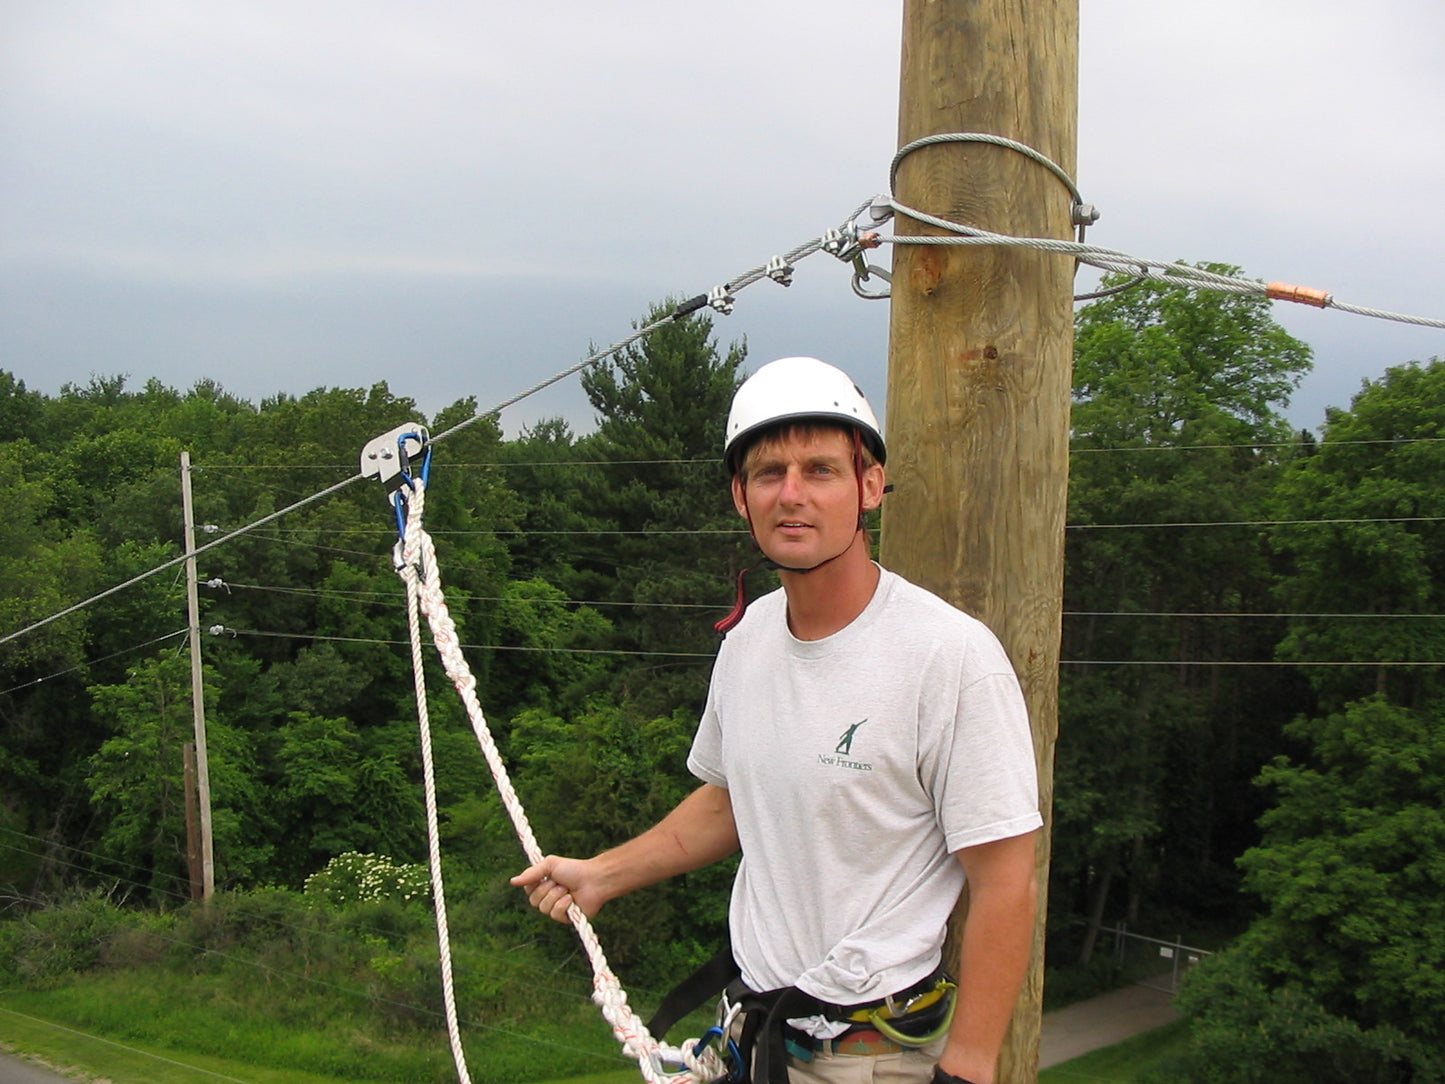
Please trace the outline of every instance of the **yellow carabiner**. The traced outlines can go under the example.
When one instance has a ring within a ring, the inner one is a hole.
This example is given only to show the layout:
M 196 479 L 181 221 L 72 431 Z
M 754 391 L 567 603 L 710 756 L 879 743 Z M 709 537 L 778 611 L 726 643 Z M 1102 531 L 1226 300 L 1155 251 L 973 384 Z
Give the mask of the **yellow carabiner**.
M 905 1047 L 922 1047 L 946 1035 L 951 1025 L 957 1006 L 957 1000 L 955 996 L 956 984 L 943 979 L 938 987 L 949 1000 L 944 1018 L 938 1027 L 926 1034 L 921 1036 L 906 1034 L 894 1026 L 891 1020 L 902 1019 L 886 1017 L 884 1013 L 886 1006 L 874 1010 L 869 1016 L 869 1020 L 878 1031 L 886 1038 Z

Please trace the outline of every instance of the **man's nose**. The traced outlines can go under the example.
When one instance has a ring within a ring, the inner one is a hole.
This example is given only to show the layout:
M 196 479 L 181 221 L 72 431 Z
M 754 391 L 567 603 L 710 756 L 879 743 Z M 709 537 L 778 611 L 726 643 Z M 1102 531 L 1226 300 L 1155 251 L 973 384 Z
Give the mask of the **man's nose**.
M 803 490 L 803 483 L 801 467 L 791 466 L 786 471 L 780 490 L 779 497 L 780 502 L 791 504 L 798 503 L 802 496 Z

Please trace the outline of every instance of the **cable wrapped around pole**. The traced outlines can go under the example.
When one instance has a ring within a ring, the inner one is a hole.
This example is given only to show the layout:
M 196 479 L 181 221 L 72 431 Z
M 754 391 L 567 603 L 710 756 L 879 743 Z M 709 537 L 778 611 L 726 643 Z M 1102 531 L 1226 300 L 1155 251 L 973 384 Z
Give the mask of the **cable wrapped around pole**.
M 407 494 L 407 518 L 398 561 L 398 571 L 427 621 L 444 668 L 462 700 L 477 739 L 528 861 L 535 864 L 544 858 L 487 723 L 476 693 L 476 681 L 462 652 L 458 635 L 444 598 L 433 541 L 422 526 L 426 482 L 415 477 Z M 593 968 L 593 996 L 625 1052 L 637 1062 L 643 1078 L 651 1084 L 701 1084 L 723 1078 L 729 1072 L 718 1052 L 709 1046 L 699 1051 L 695 1039 L 675 1048 L 658 1043 L 629 1005 L 627 996 L 609 965 L 590 922 L 574 903 L 567 912 Z M 435 816 L 428 808 L 429 847 L 433 857 L 433 880 L 439 911 L 439 936 L 445 937 L 444 905 L 440 890 L 440 856 Z M 413 623 L 411 634 L 420 713 L 425 714 L 425 689 L 421 674 L 419 626 Z M 424 775 L 431 776 L 429 739 L 423 739 Z M 459 1039 L 452 1038 L 464 1084 L 467 1080 L 461 1059 Z M 663 1065 L 686 1065 L 686 1072 L 668 1072 Z M 454 1011 L 448 1010 L 448 1024 L 455 1034 Z

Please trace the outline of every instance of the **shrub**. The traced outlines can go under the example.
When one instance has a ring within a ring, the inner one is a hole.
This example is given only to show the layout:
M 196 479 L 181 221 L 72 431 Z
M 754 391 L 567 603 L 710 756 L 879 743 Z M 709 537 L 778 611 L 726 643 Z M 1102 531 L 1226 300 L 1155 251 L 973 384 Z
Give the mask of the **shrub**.
M 306 896 L 336 906 L 387 899 L 403 902 L 428 898 L 430 891 L 429 873 L 425 865 L 398 863 L 384 855 L 347 852 L 332 858 L 326 867 L 307 878 L 304 887 Z
M 0 937 L 0 972 L 12 976 L 17 982 L 36 988 L 47 988 L 60 984 L 67 976 L 92 969 L 100 963 L 105 945 L 125 920 L 125 913 L 101 894 L 92 894 L 55 907 L 30 913 L 10 924 L 4 937 Z

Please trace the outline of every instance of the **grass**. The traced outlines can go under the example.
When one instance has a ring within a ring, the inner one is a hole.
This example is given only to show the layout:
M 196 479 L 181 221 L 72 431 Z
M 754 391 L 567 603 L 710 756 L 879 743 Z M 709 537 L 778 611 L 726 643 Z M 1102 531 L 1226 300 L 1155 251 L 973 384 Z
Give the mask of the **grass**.
M 1038 1084 L 1083 1084 L 1090 1081 L 1099 1084 L 1132 1084 L 1146 1071 L 1153 1068 L 1169 1056 L 1181 1050 L 1187 1040 L 1187 1021 L 1178 1020 L 1172 1023 L 1041 1071 Z
M 32 1055 L 48 1065 L 62 1067 L 72 1079 L 120 1084 L 197 1084 L 204 1081 L 236 1081 L 242 1084 L 436 1084 L 457 1079 L 445 1033 L 441 1028 L 418 1035 L 404 1049 L 370 1038 L 362 1025 L 339 1016 L 327 1034 L 299 1020 L 290 1028 L 205 1012 L 176 1012 L 173 1002 L 153 1003 L 143 990 L 133 987 L 130 996 L 111 986 L 109 1012 L 98 1012 L 93 988 L 77 998 L 75 990 L 35 992 L 8 991 L 0 1005 L 0 1048 Z M 618 1066 L 603 1072 L 550 1078 L 598 1084 L 631 1084 L 639 1077 L 598 1020 L 588 1020 L 588 1026 L 539 1023 L 530 1037 L 476 1026 L 463 1028 L 471 1077 L 479 1083 L 537 1079 L 549 1059 L 576 1063 L 580 1059 Z M 365 1049 L 374 1055 L 369 1073 Z
M 0 1006 L 0 1048 L 23 1051 L 63 1074 L 80 1081 L 109 1081 L 115 1084 L 213 1084 L 217 1081 L 232 1081 L 238 1084 L 338 1084 L 340 1078 L 293 1070 L 271 1069 L 229 1059 L 199 1054 L 181 1053 L 138 1042 L 119 1043 Z M 1186 1039 L 1185 1023 L 1180 1021 L 1042 1071 L 1038 1084 L 1132 1084 L 1143 1073 L 1180 1048 Z M 624 1069 L 546 1082 L 540 1084 L 634 1084 L 640 1078 L 635 1068 Z M 347 1076 L 345 1084 L 378 1084 L 382 1082 Z
M 217 1081 L 237 1081 L 246 1084 L 336 1084 L 336 1079 L 304 1072 L 267 1069 L 222 1058 L 198 1054 L 179 1054 L 143 1043 L 121 1043 L 0 1007 L 0 1047 L 15 1055 L 21 1052 L 47 1069 L 79 1081 L 107 1080 L 117 1084 L 213 1084 Z M 382 1084 L 379 1082 L 352 1079 L 348 1084 Z
M 0 1050 L 77 1081 L 117 1084 L 212 1084 L 229 1081 L 239 1084 L 341 1084 L 384 1084 L 388 1083 L 349 1076 L 343 1078 L 300 1071 L 258 1067 L 251 1063 L 200 1054 L 178 1052 L 139 1042 L 121 1043 L 0 1007 Z M 629 1068 L 537 1084 L 634 1084 L 640 1078 L 636 1069 Z

